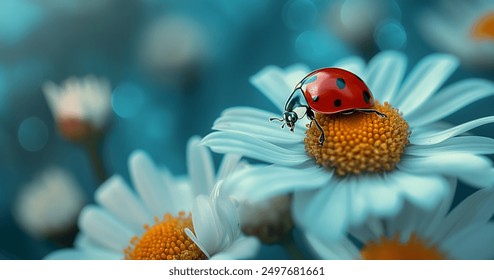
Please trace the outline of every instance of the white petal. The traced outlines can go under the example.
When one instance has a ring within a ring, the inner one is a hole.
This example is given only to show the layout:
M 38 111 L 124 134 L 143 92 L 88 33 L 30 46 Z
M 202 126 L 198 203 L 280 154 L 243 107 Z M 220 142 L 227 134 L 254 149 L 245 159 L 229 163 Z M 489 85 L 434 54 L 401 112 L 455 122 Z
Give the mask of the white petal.
M 161 218 L 164 214 L 169 212 L 173 215 L 180 210 L 189 210 L 187 209 L 181 209 L 180 201 L 175 201 L 172 196 L 173 190 L 164 185 L 162 177 L 151 159 L 144 151 L 134 151 L 129 158 L 129 169 L 133 183 L 144 202 L 145 205 L 153 216 Z
M 335 63 L 334 66 L 340 68 L 344 69 L 353 73 L 358 76 L 363 80 L 366 81 L 367 79 L 365 69 L 365 62 L 361 57 L 357 56 L 350 56 L 352 57 L 347 57 L 340 60 Z
M 261 245 L 260 241 L 256 238 L 252 237 L 242 237 L 230 246 L 224 250 L 216 254 L 209 259 L 213 260 L 217 260 L 238 259 L 253 259 L 258 253 L 260 249 Z
M 292 92 L 297 83 L 291 84 L 287 84 L 285 77 L 287 73 L 282 69 L 276 66 L 268 66 L 263 69 L 250 78 L 250 82 L 266 96 L 275 106 L 281 110 L 283 110 L 286 100 Z
M 396 97 L 397 91 L 401 83 L 407 67 L 407 58 L 403 53 L 395 51 L 384 51 L 376 55 L 369 63 L 367 71 L 368 72 L 366 81 L 375 98 L 382 103 L 386 101 L 393 105 L 393 98 Z
M 441 90 L 428 101 L 420 105 L 422 106 L 407 116 L 407 120 L 412 127 L 425 125 L 441 119 L 478 100 L 494 95 L 494 83 L 491 81 L 480 79 L 467 79 L 455 83 Z
M 223 180 L 228 176 L 232 174 L 235 170 L 236 169 L 240 167 L 240 161 L 242 157 L 241 155 L 233 154 L 225 154 L 218 169 L 217 176 L 217 180 Z
M 317 238 L 312 235 L 308 233 L 305 237 L 309 245 L 310 249 L 312 249 L 319 259 L 330 260 L 353 260 L 360 259 L 360 255 L 359 251 L 355 245 L 351 241 L 344 237 L 342 240 L 332 243 L 327 243 L 323 242 Z
M 210 256 L 217 252 L 217 248 L 219 247 L 222 240 L 221 237 L 220 226 L 218 223 L 217 217 L 208 197 L 201 195 L 196 198 L 196 202 L 193 207 L 192 212 L 192 218 L 194 229 L 195 235 L 197 238 L 197 243 L 200 248 Z
M 202 144 L 206 145 L 216 152 L 226 154 L 226 153 L 241 154 L 247 157 L 271 163 L 275 163 L 286 166 L 291 166 L 298 165 L 307 161 L 310 159 L 306 154 L 303 145 L 297 146 L 297 149 L 287 149 L 243 134 L 224 132 L 214 132 L 203 138 Z
M 430 145 L 439 143 L 447 139 L 461 134 L 477 127 L 494 122 L 494 116 L 490 116 L 471 121 L 451 128 L 443 131 L 438 132 L 426 133 L 412 133 L 410 140 L 411 143 L 417 145 Z
M 430 97 L 446 80 L 454 72 L 458 66 L 459 62 L 457 58 L 453 56 L 445 54 L 434 54 L 426 57 L 418 63 L 408 76 L 401 89 L 394 104 L 405 116 L 413 111 L 430 98 Z
M 494 191 L 491 189 L 483 189 L 476 192 L 465 199 L 449 213 L 442 223 L 441 226 L 435 234 L 433 238 L 435 242 L 448 237 L 474 223 L 484 224 L 488 222 L 494 213 Z
M 74 249 L 65 249 L 57 250 L 51 253 L 44 257 L 45 260 L 115 260 L 122 259 L 123 255 L 121 254 L 116 254 L 112 252 L 104 250 L 88 250 Z
M 312 234 L 323 242 L 331 243 L 339 240 L 342 238 L 350 223 L 349 218 L 350 198 L 344 184 L 341 183 L 326 187 L 317 191 L 303 192 L 296 192 L 293 199 L 292 210 L 294 221 L 298 226 Z
M 494 140 L 493 138 L 477 136 L 459 136 L 447 139 L 442 142 L 436 144 L 428 145 L 411 145 L 405 149 L 405 153 L 409 155 L 424 156 L 432 156 L 437 154 L 441 154 L 450 152 L 459 153 L 484 154 L 494 154 Z
M 129 246 L 131 238 L 135 236 L 135 233 L 107 212 L 95 206 L 87 206 L 81 212 L 78 225 L 82 232 L 92 239 L 110 249 L 116 251 L 122 250 Z
M 308 168 L 288 168 L 277 166 L 254 166 L 235 173 L 230 177 L 226 179 L 223 185 L 223 190 L 226 194 L 234 196 L 242 200 L 248 200 L 254 202 L 258 202 L 280 195 L 301 191 L 325 187 L 331 179 L 332 175 L 328 170 L 316 166 Z
M 201 139 L 197 136 L 198 137 L 191 137 L 187 145 L 187 164 L 188 172 L 192 188 L 194 189 L 194 194 L 197 195 L 201 194 L 205 195 L 209 195 L 214 185 L 215 181 L 215 173 L 213 160 L 211 154 L 207 148 L 200 144 Z
M 114 175 L 101 185 L 95 193 L 95 200 L 121 221 L 123 222 L 131 228 L 133 232 L 140 234 L 144 232 L 143 226 L 153 222 L 153 218 L 146 209 L 142 202 L 132 190 L 128 186 L 119 175 Z
M 356 182 L 353 182 L 361 189 L 360 196 L 365 199 L 366 207 L 368 212 L 367 215 L 377 217 L 391 217 L 397 214 L 401 208 L 403 203 L 403 199 L 400 194 L 399 190 L 394 185 L 390 183 L 389 176 L 387 175 L 383 177 L 379 176 L 367 176 Z M 401 173 L 392 172 L 390 176 L 399 176 Z
M 423 175 L 425 174 L 418 175 L 402 172 L 400 176 L 396 176 L 390 177 L 394 183 L 394 185 L 406 198 L 410 202 L 416 206 L 423 209 L 431 209 L 437 206 L 448 194 L 450 190 L 450 182 L 445 177 L 434 175 Z
M 494 257 L 494 224 L 490 223 L 488 224 L 476 224 L 464 229 L 447 239 L 441 246 L 442 249 L 447 252 L 449 257 L 453 259 L 468 260 L 479 260 L 483 259 L 490 260 Z
M 297 144 L 302 143 L 305 136 L 305 132 L 307 128 L 303 127 L 295 128 L 294 133 L 290 132 L 288 128 L 282 129 L 280 126 L 279 122 L 270 122 L 268 118 L 260 118 L 256 116 L 247 116 L 239 110 L 239 115 L 229 114 L 224 114 L 216 120 L 213 126 L 213 130 L 218 130 L 230 132 L 242 133 L 261 140 L 276 144 Z M 229 113 L 234 113 L 232 109 Z M 271 113 L 271 117 L 275 116 Z
M 432 240 L 433 236 L 437 236 L 438 229 L 442 226 L 443 221 L 450 209 L 455 195 L 457 184 L 457 180 L 453 178 L 449 178 L 450 190 L 447 196 L 440 203 L 434 210 L 430 211 L 425 215 L 423 216 L 423 220 L 419 228 L 416 229 L 416 233 L 420 236 L 426 240 Z
M 490 187 L 494 186 L 494 171 L 491 161 L 484 157 L 470 154 L 460 153 L 447 153 L 428 157 L 422 157 L 404 156 L 398 166 L 399 169 L 405 171 L 422 174 L 442 174 L 459 178 L 470 185 L 477 187 Z

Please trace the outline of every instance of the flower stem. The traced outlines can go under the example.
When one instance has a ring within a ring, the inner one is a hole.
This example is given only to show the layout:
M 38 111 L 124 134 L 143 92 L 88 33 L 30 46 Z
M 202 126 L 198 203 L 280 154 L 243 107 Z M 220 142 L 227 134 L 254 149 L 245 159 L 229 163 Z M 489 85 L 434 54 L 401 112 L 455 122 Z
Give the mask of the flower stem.
M 102 137 L 96 137 L 83 142 L 83 145 L 89 157 L 90 161 L 92 167 L 99 184 L 103 183 L 108 177 L 104 164 L 101 154 Z

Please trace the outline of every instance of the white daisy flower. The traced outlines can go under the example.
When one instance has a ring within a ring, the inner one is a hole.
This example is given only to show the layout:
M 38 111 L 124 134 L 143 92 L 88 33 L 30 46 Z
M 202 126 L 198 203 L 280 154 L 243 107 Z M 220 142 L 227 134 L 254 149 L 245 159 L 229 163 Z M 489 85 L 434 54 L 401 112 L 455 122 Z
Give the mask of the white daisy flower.
M 469 0 L 442 0 L 436 9 L 430 9 L 424 12 L 418 19 L 417 25 L 424 38 L 434 47 L 441 51 L 449 52 L 459 57 L 466 65 L 476 68 L 494 68 L 494 2 L 487 0 L 477 0 L 473 1 Z
M 461 135 L 478 126 L 494 122 L 494 116 L 486 117 L 445 129 L 439 125 L 438 121 L 477 100 L 494 94 L 494 82 L 480 79 L 470 79 L 459 81 L 441 89 L 442 85 L 459 64 L 455 57 L 443 54 L 431 54 L 419 62 L 403 82 L 407 64 L 407 58 L 401 52 L 387 51 L 376 55 L 367 66 L 360 57 L 350 57 L 334 65 L 353 72 L 364 80 L 372 92 L 376 101 L 375 108 L 388 116 L 366 113 L 340 114 L 315 114 L 325 132 L 326 140 L 322 146 L 318 142 L 320 133 L 314 124 L 308 129 L 298 120 L 294 133 L 280 129 L 279 124 L 268 120 L 284 111 L 285 101 L 295 86 L 310 71 L 306 66 L 297 65 L 284 69 L 270 65 L 253 77 L 250 81 L 281 110 L 276 113 L 246 107 L 226 109 L 212 128 L 218 130 L 205 137 L 202 142 L 218 153 L 234 153 L 273 164 L 267 167 L 254 167 L 238 172 L 228 179 L 238 183 L 223 190 L 242 199 L 261 200 L 277 195 L 294 192 L 292 211 L 296 224 L 322 238 L 332 239 L 341 236 L 349 226 L 360 224 L 369 217 L 389 217 L 397 214 L 405 201 L 427 210 L 436 205 L 451 191 L 444 175 L 456 177 L 476 187 L 492 187 L 494 183 L 494 170 L 491 161 L 482 155 L 494 152 L 494 138 Z
M 226 174 L 234 170 L 239 157 L 226 155 L 216 176 L 214 172 L 214 167 L 210 153 L 205 147 L 199 145 L 200 140 L 194 137 L 189 141 L 187 154 L 189 178 L 175 178 L 166 171 L 158 169 L 147 154 L 141 151 L 134 152 L 129 159 L 129 170 L 135 190 L 128 186 L 121 176 L 115 175 L 109 179 L 96 191 L 95 198 L 97 205 L 86 206 L 80 215 L 78 224 L 81 231 L 75 243 L 75 248 L 58 250 L 48 255 L 47 259 L 204 259 L 241 259 L 254 257 L 259 248 L 259 241 L 253 237 L 242 237 L 234 202 L 218 195 L 219 184 Z
M 349 233 L 353 238 L 346 237 L 340 242 L 328 244 L 310 235 L 306 236 L 308 243 L 319 258 L 328 259 L 410 259 L 418 260 L 423 259 L 494 259 L 494 223 L 489 221 L 494 213 L 494 189 L 482 189 L 466 198 L 451 211 L 454 191 L 434 209 L 425 211 L 410 204 L 406 203 L 400 214 L 394 218 L 386 220 L 371 219 L 361 226 L 350 230 Z M 451 180 L 451 184 L 454 189 L 456 180 Z
M 75 236 L 68 237 L 75 229 L 77 218 L 87 199 L 79 184 L 75 180 L 68 172 L 58 167 L 49 167 L 38 175 L 23 188 L 17 197 L 13 212 L 13 216 L 21 228 L 29 234 L 37 238 L 55 238 L 61 240 L 66 238 L 71 239 Z
M 79 79 L 72 77 L 68 79 L 60 86 L 58 86 L 52 82 L 48 82 L 43 85 L 43 89 L 46 99 L 62 135 L 68 139 L 74 140 L 78 141 L 84 139 L 95 131 L 102 131 L 108 123 L 111 115 L 111 88 L 109 82 L 105 79 L 98 79 L 93 76 L 89 76 Z

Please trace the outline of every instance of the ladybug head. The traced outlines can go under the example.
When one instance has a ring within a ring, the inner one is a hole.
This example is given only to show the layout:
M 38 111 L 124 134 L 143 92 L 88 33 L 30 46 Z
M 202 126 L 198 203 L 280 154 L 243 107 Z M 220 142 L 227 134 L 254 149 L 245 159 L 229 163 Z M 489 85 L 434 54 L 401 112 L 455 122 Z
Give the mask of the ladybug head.
M 285 111 L 282 118 L 270 118 L 270 121 L 276 120 L 282 122 L 282 123 L 281 127 L 283 128 L 286 124 L 290 129 L 290 131 L 294 132 L 295 124 L 299 118 L 296 112 L 292 111 Z
M 285 111 L 283 114 L 283 118 L 284 124 L 285 124 L 291 129 L 289 130 L 293 132 L 295 125 L 295 124 L 298 120 L 298 114 L 293 111 Z

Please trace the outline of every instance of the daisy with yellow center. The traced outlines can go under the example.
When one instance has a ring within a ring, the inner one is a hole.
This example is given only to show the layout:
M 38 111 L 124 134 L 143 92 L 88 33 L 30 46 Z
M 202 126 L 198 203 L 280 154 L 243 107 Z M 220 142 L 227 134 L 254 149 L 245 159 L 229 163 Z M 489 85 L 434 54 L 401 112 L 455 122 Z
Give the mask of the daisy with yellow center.
M 129 159 L 129 170 L 135 190 L 128 186 L 121 176 L 115 175 L 109 179 L 96 191 L 95 198 L 97 205 L 86 206 L 79 217 L 78 224 L 81 231 L 75 242 L 75 248 L 58 250 L 48 255 L 46 259 L 125 259 L 148 260 L 186 260 L 223 259 L 241 259 L 254 257 L 259 248 L 259 241 L 253 237 L 242 237 L 235 203 L 227 197 L 219 196 L 219 189 L 225 176 L 234 170 L 238 162 L 238 156 L 225 156 L 217 175 L 209 151 L 199 144 L 200 140 L 195 137 L 188 142 L 188 178 L 173 177 L 165 170 L 156 166 L 148 155 L 141 151 L 134 152 Z
M 476 69 L 483 68 L 492 69 L 494 66 L 494 2 L 487 0 L 480 0 L 473 3 L 469 0 L 441 0 L 435 9 L 430 9 L 424 12 L 417 23 L 420 31 L 425 39 L 432 45 L 439 50 L 452 53 L 456 55 L 466 64 Z
M 309 234 L 306 237 L 308 244 L 318 258 L 327 259 L 399 260 L 437 260 L 458 259 L 462 260 L 471 259 L 492 259 L 494 255 L 494 223 L 489 221 L 494 213 L 494 189 L 482 189 L 464 199 L 461 203 L 451 210 L 454 191 L 436 207 L 430 210 L 424 210 L 416 207 L 411 204 L 406 204 L 401 212 L 394 218 L 381 220 L 377 219 L 370 219 L 362 225 L 349 230 L 349 236 L 344 238 L 339 242 L 327 243 Z M 455 180 L 451 180 L 451 188 L 455 189 Z
M 435 54 L 426 57 L 418 63 L 404 80 L 408 59 L 401 53 L 387 50 L 375 56 L 367 65 L 360 57 L 350 57 L 333 65 L 351 71 L 361 78 L 372 92 L 375 99 L 375 109 L 386 114 L 385 118 L 372 113 L 357 112 L 350 114 L 316 114 L 316 119 L 324 131 L 327 140 L 319 146 L 320 131 L 317 126 L 301 119 L 296 122 L 294 132 L 279 128 L 279 123 L 269 122 L 271 117 L 280 115 L 284 110 L 285 102 L 295 86 L 311 71 L 303 65 L 295 65 L 285 69 L 269 66 L 252 77 L 251 82 L 277 106 L 278 113 L 245 107 L 226 109 L 213 127 L 216 131 L 203 138 L 203 143 L 219 153 L 234 153 L 272 164 L 267 167 L 254 167 L 238 172 L 228 179 L 236 182 L 223 190 L 242 199 L 256 201 L 283 194 L 294 193 L 292 211 L 296 225 L 311 232 L 321 238 L 331 240 L 341 236 L 348 227 L 360 224 L 370 217 L 391 217 L 397 214 L 405 203 L 411 203 L 422 209 L 430 209 L 439 203 L 451 190 L 444 175 L 456 177 L 473 186 L 481 188 L 494 186 L 494 169 L 492 163 L 484 154 L 494 154 L 494 139 L 462 134 L 474 128 L 494 121 L 493 115 L 455 126 L 446 128 L 438 121 L 471 103 L 494 94 L 494 83 L 486 80 L 470 79 L 459 81 L 445 87 L 440 88 L 458 65 L 457 59 L 451 55 Z

